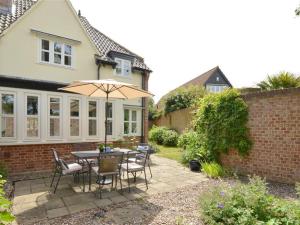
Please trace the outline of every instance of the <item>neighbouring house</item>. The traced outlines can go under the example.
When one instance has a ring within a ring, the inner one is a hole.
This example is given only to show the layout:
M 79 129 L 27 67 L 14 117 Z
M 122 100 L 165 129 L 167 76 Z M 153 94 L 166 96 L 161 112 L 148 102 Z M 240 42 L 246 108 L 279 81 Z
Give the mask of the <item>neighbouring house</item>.
M 75 80 L 113 79 L 124 82 L 134 84 L 147 91 L 149 75 L 151 71 L 144 62 L 143 58 L 117 43 L 92 26 L 86 18 L 82 16 L 80 12 L 76 13 L 69 0 L 0 0 L 0 128 L 0 161 L 4 161 L 12 173 L 48 170 L 52 168 L 51 146 L 57 148 L 61 154 L 69 155 L 70 151 L 74 150 L 78 144 L 83 143 L 86 149 L 95 149 L 98 143 L 104 141 L 105 99 L 96 98 L 90 98 L 57 90 L 62 87 Z M 147 99 L 142 98 L 133 100 L 111 100 L 108 105 L 108 140 L 112 142 L 125 138 L 134 137 L 146 142 L 148 125 Z

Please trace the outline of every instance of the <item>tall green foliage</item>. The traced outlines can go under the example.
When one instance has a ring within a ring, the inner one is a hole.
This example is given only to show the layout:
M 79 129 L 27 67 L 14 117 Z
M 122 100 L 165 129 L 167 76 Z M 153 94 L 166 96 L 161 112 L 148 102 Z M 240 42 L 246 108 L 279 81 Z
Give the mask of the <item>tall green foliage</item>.
M 294 74 L 287 72 L 280 72 L 279 74 L 271 76 L 267 76 L 267 78 L 256 85 L 259 87 L 263 90 L 279 89 L 286 88 L 300 87 L 300 77 L 296 77 Z
M 206 92 L 205 92 L 204 88 L 197 86 L 195 86 L 191 85 L 191 86 L 179 88 L 172 92 L 167 97 L 165 101 L 165 107 L 164 109 L 165 113 L 169 113 L 177 110 L 187 108 L 192 106 L 195 102 L 195 100 L 204 96 Z
M 11 214 L 10 209 L 12 205 L 12 203 L 8 200 L 5 197 L 5 193 L 3 189 L 6 181 L 2 179 L 2 175 L 0 173 L 0 225 L 5 225 L 10 223 L 14 220 L 14 216 Z
M 239 92 L 233 89 L 230 89 L 218 94 L 211 94 L 206 96 L 199 101 L 199 106 L 194 121 L 195 129 L 201 140 L 202 149 L 203 148 L 217 161 L 221 152 L 228 152 L 229 149 L 235 149 L 242 155 L 247 154 L 251 147 L 251 142 L 248 137 L 248 129 L 246 125 L 248 118 L 248 109 L 246 104 L 240 96 Z

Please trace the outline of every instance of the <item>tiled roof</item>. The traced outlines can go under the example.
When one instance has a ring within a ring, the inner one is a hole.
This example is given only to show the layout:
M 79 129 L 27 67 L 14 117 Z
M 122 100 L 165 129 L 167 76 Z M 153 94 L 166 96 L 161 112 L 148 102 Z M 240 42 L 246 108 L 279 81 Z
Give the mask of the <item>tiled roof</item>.
M 86 30 L 91 39 L 94 43 L 101 54 L 100 56 L 103 61 L 114 62 L 107 54 L 112 51 L 132 56 L 134 59 L 133 64 L 133 68 L 151 71 L 144 62 L 143 58 L 142 58 L 114 41 L 96 29 L 96 28 L 92 27 L 86 18 L 82 16 L 79 16 L 80 21 Z M 13 12 L 8 14 L 0 14 L 0 34 L 12 24 L 19 18 L 39 0 L 13 0 Z
M 0 12 L 0 34 L 6 29 L 19 18 L 29 9 L 32 8 L 30 7 L 36 3 L 36 1 L 30 0 L 13 0 L 13 8 L 12 13 L 5 14 L 1 14 Z

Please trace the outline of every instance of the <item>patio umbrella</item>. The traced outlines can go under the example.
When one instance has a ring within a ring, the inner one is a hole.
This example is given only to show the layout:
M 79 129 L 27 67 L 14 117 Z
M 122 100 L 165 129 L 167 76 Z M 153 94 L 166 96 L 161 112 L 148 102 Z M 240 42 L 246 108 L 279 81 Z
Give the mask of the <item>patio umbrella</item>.
M 108 98 L 129 99 L 144 97 L 149 97 L 154 96 L 150 92 L 143 90 L 132 84 L 120 82 L 110 79 L 104 80 L 81 80 L 72 82 L 71 84 L 58 90 L 62 90 L 80 94 L 87 96 L 94 97 L 102 97 L 106 98 L 105 111 L 105 150 L 107 146 L 107 107 Z

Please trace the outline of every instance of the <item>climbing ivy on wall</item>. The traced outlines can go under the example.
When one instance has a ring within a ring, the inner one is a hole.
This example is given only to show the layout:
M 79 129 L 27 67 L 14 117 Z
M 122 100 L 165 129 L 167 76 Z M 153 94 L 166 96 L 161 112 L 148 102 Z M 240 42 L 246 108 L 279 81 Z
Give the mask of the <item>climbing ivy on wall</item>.
M 194 122 L 196 132 L 198 133 L 201 139 L 202 147 L 208 152 L 217 160 L 222 152 L 226 153 L 229 149 L 234 149 L 238 151 L 240 155 L 246 155 L 249 151 L 251 147 L 251 142 L 249 138 L 249 131 L 247 127 L 248 115 L 248 107 L 237 90 L 230 89 L 218 94 L 209 94 L 200 99 L 197 105 L 198 107 Z

